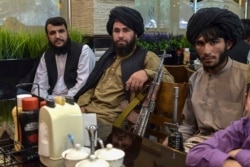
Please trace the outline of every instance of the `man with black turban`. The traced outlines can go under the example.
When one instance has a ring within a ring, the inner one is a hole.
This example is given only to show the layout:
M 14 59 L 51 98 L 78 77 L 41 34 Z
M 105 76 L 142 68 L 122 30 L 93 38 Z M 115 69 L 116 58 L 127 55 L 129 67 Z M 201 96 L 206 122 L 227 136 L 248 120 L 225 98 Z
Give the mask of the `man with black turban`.
M 227 51 L 233 47 L 241 38 L 242 27 L 242 23 L 238 16 L 229 10 L 217 8 L 204 8 L 197 11 L 190 19 L 188 23 L 186 34 L 187 39 L 195 48 L 199 58 L 203 65 L 203 67 L 196 71 L 190 78 L 190 91 L 183 109 L 183 120 L 180 125 L 179 130 L 183 135 L 185 151 L 188 152 L 191 147 L 200 142 L 202 142 L 211 136 L 215 132 L 226 127 L 233 121 L 237 120 L 245 115 L 244 108 L 244 102 L 243 98 L 248 80 L 248 66 L 233 60 L 227 55 Z
M 133 30 L 137 33 L 138 37 L 142 35 L 144 32 L 144 26 L 143 19 L 141 15 L 138 11 L 128 7 L 122 6 L 124 7 L 117 7 L 111 10 L 108 22 L 107 23 L 107 30 L 110 35 L 112 35 L 113 25 L 117 20 L 128 27 L 129 28 Z
M 113 44 L 98 61 L 93 71 L 90 75 L 86 84 L 80 92 L 79 96 L 78 103 L 83 113 L 96 113 L 98 127 L 97 136 L 105 140 L 111 131 L 112 125 L 122 111 L 123 106 L 130 102 L 131 98 L 136 93 L 142 89 L 146 82 L 153 79 L 160 62 L 159 57 L 151 51 L 147 51 L 141 48 L 136 45 L 136 39 L 144 33 L 144 28 L 143 19 L 140 13 L 134 9 L 123 6 L 114 7 L 110 12 L 109 19 L 107 23 L 107 31 L 112 37 Z M 163 67 L 163 76 L 162 81 L 169 82 L 174 82 L 173 78 L 167 70 Z M 129 115 L 128 120 L 134 123 L 137 114 Z

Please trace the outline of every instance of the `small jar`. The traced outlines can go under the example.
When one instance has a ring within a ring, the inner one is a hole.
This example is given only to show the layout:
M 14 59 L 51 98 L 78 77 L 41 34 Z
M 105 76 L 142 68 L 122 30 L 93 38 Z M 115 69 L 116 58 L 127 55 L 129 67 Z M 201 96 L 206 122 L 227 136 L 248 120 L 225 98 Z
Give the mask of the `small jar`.
M 27 148 L 38 145 L 38 131 L 39 105 L 39 101 L 37 97 L 26 97 L 22 99 L 22 110 L 19 116 L 19 119 L 21 127 L 21 131 L 22 137 L 21 135 L 22 140 L 21 144 L 25 147 L 23 148 Z

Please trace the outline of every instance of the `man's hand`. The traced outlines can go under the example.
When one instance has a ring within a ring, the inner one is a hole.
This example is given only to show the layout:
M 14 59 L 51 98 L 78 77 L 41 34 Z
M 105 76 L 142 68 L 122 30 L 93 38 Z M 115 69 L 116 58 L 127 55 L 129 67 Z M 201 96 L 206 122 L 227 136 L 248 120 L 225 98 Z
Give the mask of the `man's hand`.
M 231 150 L 228 154 L 231 158 L 235 158 L 239 151 L 241 151 L 241 149 L 234 149 L 236 150 Z
M 166 137 L 162 144 L 165 146 L 168 146 L 168 137 Z
M 132 74 L 126 83 L 126 90 L 130 90 L 132 92 L 136 92 L 142 89 L 144 84 L 148 79 L 148 76 L 146 72 L 147 71 L 141 70 L 139 71 L 138 71 Z
M 234 159 L 238 153 L 241 149 L 237 149 L 233 150 L 232 149 L 229 153 L 228 151 L 228 155 L 233 159 L 228 159 L 224 161 L 223 166 L 224 167 L 242 167 L 240 163 L 234 160 Z
M 242 165 L 236 161 L 232 159 L 229 159 L 225 160 L 222 166 L 223 167 L 242 167 Z
M 86 110 L 84 106 L 81 106 L 80 108 L 82 113 L 86 113 Z

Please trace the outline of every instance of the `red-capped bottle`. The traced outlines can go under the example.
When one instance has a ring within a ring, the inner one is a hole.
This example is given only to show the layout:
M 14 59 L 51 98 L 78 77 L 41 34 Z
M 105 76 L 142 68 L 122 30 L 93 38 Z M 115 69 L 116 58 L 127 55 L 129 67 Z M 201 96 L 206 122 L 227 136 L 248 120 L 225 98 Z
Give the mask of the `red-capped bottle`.
M 39 101 L 37 97 L 27 97 L 22 99 L 22 107 L 23 109 L 19 117 L 19 119 L 21 126 L 22 136 L 22 140 L 21 142 L 25 149 L 26 148 L 39 145 L 38 144 L 38 127 L 39 105 Z

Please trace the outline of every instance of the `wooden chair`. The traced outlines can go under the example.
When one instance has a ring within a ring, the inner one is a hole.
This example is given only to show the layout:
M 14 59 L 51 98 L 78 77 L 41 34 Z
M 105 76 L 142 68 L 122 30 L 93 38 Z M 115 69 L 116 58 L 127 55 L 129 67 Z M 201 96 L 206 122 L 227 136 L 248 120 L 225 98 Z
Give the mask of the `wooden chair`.
M 165 138 L 167 135 L 164 124 L 164 122 L 168 122 L 173 123 L 174 99 L 175 101 L 174 94 L 174 88 L 177 87 L 179 88 L 178 97 L 178 105 L 177 109 L 178 111 L 177 116 L 177 120 L 179 123 L 182 115 L 182 111 L 189 89 L 189 84 L 187 83 L 170 83 L 162 82 L 160 88 L 157 98 L 154 113 L 151 113 L 148 124 L 149 124 L 148 128 L 146 130 L 146 136 L 150 137 L 154 136 L 153 137 L 157 138 L 157 142 L 162 142 Z
M 190 78 L 190 76 L 196 71 L 188 67 L 186 67 L 186 71 L 187 71 L 188 78 Z
M 164 65 L 166 69 L 171 73 L 174 78 L 176 83 L 188 83 L 188 81 L 189 77 L 187 72 L 186 65 Z

